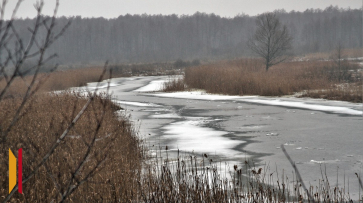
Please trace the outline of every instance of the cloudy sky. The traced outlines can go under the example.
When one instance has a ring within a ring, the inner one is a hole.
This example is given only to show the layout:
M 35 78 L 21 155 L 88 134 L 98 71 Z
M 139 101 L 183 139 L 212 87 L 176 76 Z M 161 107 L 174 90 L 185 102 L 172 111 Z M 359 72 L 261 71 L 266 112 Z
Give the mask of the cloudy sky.
M 287 11 L 295 10 L 296 11 L 303 11 L 309 8 L 319 8 L 323 9 L 330 5 L 337 6 L 344 8 L 362 8 L 362 0 L 60 0 L 59 16 L 69 16 L 96 17 L 114 18 L 128 13 L 133 14 L 174 14 L 182 15 L 184 14 L 191 15 L 198 11 L 208 13 L 214 13 L 221 16 L 230 17 L 240 14 L 256 15 L 268 11 L 272 11 L 276 9 L 284 9 Z M 37 0 L 24 0 L 18 12 L 18 17 L 31 17 L 35 16 L 34 4 Z M 55 4 L 55 0 L 45 0 L 44 14 L 51 14 Z M 8 0 L 6 18 L 10 16 L 11 11 L 15 4 L 16 0 Z

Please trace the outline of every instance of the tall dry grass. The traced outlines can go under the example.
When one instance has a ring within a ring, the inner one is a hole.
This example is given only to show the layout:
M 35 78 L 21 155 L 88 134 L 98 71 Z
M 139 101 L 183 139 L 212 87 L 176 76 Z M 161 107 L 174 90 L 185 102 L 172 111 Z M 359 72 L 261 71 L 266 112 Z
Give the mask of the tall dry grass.
M 93 67 L 91 68 L 84 68 L 73 70 L 60 71 L 56 71 L 51 73 L 41 73 L 37 75 L 38 81 L 34 86 L 37 86 L 38 83 L 41 83 L 36 93 L 41 93 L 58 90 L 63 90 L 67 89 L 71 87 L 83 86 L 87 84 L 88 82 L 92 82 L 97 81 L 102 73 L 103 69 L 102 67 Z M 26 91 L 33 78 L 33 75 L 30 75 L 22 77 L 19 76 L 15 78 L 8 90 L 5 97 L 18 97 L 23 95 Z M 6 79 L 0 77 L 0 90 L 4 89 L 7 83 Z
M 325 99 L 333 100 L 346 101 L 358 103 L 362 103 L 362 99 L 363 99 L 362 95 L 363 91 L 363 87 L 361 83 L 357 82 L 358 83 L 354 83 L 350 84 L 348 83 L 337 85 L 333 85 L 331 88 L 319 90 L 312 90 L 304 92 L 302 96 L 307 97 Z
M 185 88 L 184 79 L 179 77 L 169 77 L 167 82 L 164 83 L 161 91 L 168 92 L 183 91 L 187 88 Z
M 338 83 L 338 74 L 344 75 L 337 72 L 334 62 L 328 61 L 315 61 L 293 62 L 282 63 L 273 67 L 267 72 L 264 70 L 262 62 L 256 59 L 241 59 L 232 61 L 225 61 L 212 64 L 188 68 L 185 71 L 185 82 L 189 88 L 205 89 L 209 93 L 236 95 L 249 95 L 278 96 L 289 95 L 308 90 L 315 90 L 328 89 L 335 92 L 343 90 L 335 88 Z M 350 83 L 352 87 L 357 85 L 361 87 L 358 82 L 361 76 L 359 70 L 359 65 L 349 64 L 349 72 L 347 71 L 344 78 Z M 354 101 L 360 102 L 358 98 L 361 97 L 362 92 L 351 91 L 351 94 L 358 94 L 352 96 Z
M 68 202 L 112 202 L 127 201 L 136 199 L 136 186 L 140 175 L 142 160 L 142 152 L 139 139 L 137 138 L 133 127 L 125 115 L 117 115 L 113 112 L 119 108 L 108 99 L 96 97 L 65 138 L 43 166 L 23 186 L 23 195 L 16 193 L 10 200 L 24 202 L 60 202 L 64 194 L 75 186 L 79 187 L 64 200 Z M 8 174 L 8 148 L 12 150 L 17 157 L 16 149 L 23 148 L 23 178 L 27 177 L 36 167 L 58 138 L 87 101 L 86 98 L 70 94 L 52 95 L 47 94 L 34 96 L 21 113 L 19 121 L 7 132 L 7 136 L 1 140 L 0 167 L 0 173 L 5 175 L 0 180 L 1 187 L 0 192 L 2 198 L 8 194 L 7 172 Z M 21 102 L 20 98 L 0 100 L 0 134 L 4 132 L 12 121 L 16 110 Z M 88 181 L 82 182 L 86 177 Z

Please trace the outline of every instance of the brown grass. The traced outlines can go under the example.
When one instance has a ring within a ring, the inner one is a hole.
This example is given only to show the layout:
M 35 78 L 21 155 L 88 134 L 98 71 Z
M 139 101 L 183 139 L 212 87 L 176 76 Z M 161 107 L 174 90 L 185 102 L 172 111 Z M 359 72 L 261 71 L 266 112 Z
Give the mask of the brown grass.
M 185 82 L 189 88 L 205 89 L 209 93 L 236 95 L 250 95 L 277 96 L 290 95 L 299 92 L 310 90 L 328 89 L 332 91 L 338 91 L 335 87 L 338 82 L 337 70 L 334 63 L 329 61 L 316 61 L 290 62 L 284 63 L 274 66 L 267 72 L 264 70 L 262 62 L 256 59 L 242 59 L 231 61 L 225 61 L 213 64 L 196 67 L 187 68 L 185 71 Z M 349 64 L 349 69 L 353 70 L 344 74 L 344 79 L 353 86 L 360 87 L 358 82 L 361 76 L 358 71 L 359 67 L 353 64 Z M 356 98 L 361 97 L 362 92 L 356 91 L 351 91 L 352 97 Z M 336 99 L 336 97 L 325 97 L 328 99 Z M 359 101 L 355 99 L 346 99 L 350 101 Z
M 301 96 L 307 97 L 334 100 L 346 101 L 358 103 L 362 103 L 362 93 L 363 91 L 362 84 L 358 83 L 351 83 L 353 84 L 345 83 L 347 84 L 335 85 L 331 88 L 323 90 L 315 90 L 307 91 Z
M 24 184 L 24 195 L 17 194 L 11 198 L 22 202 L 58 202 L 68 185 L 72 175 L 82 160 L 94 136 L 96 137 L 96 141 L 84 165 L 71 183 L 75 185 L 81 180 L 102 160 L 102 164 L 93 172 L 89 181 L 79 187 L 66 201 L 73 202 L 97 202 L 104 201 L 109 202 L 121 199 L 126 200 L 134 199 L 135 191 L 133 185 L 137 185 L 142 158 L 142 152 L 139 141 L 128 119 L 123 116 L 119 117 L 114 112 L 117 108 L 109 100 L 96 97 L 84 114 L 46 163 L 29 181 Z M 12 150 L 17 157 L 16 149 L 23 148 L 23 177 L 27 177 L 54 143 L 87 100 L 83 98 L 68 94 L 61 95 L 38 95 L 31 99 L 22 114 L 20 119 L 13 128 L 9 131 L 7 136 L 1 143 L 0 168 L 1 174 L 7 174 L 8 168 L 8 148 Z M 10 124 L 16 109 L 20 104 L 20 99 L 6 99 L 0 102 L 0 134 L 4 132 Z M 2 176 L 0 193 L 3 198 L 8 194 L 7 176 Z M 103 115 L 103 121 L 98 124 Z
M 64 90 L 73 87 L 83 86 L 90 82 L 94 82 L 98 80 L 103 70 L 103 67 L 94 67 L 92 68 L 85 68 L 73 70 L 59 71 L 53 72 L 48 74 L 46 73 L 41 73 L 37 76 L 38 84 L 41 83 L 38 91 L 36 92 L 40 93 L 58 90 Z M 33 78 L 33 75 L 29 75 L 22 78 L 20 77 L 16 77 L 7 92 L 5 97 L 13 97 L 22 96 L 26 91 L 28 86 L 31 82 Z M 0 90 L 3 90 L 6 85 L 6 81 L 4 78 L 0 78 Z

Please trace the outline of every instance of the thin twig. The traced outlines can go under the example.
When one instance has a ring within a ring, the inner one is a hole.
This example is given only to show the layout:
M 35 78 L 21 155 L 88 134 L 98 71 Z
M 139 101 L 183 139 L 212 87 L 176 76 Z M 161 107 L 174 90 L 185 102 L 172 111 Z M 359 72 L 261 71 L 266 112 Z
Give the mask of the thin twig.
M 281 148 L 286 157 L 287 158 L 294 169 L 297 177 L 301 183 L 303 187 L 305 192 L 307 193 L 309 201 L 311 200 L 314 203 L 315 203 L 314 199 L 313 198 L 305 186 L 304 182 L 303 182 L 299 172 L 296 166 L 289 155 L 284 147 L 284 145 L 281 145 Z

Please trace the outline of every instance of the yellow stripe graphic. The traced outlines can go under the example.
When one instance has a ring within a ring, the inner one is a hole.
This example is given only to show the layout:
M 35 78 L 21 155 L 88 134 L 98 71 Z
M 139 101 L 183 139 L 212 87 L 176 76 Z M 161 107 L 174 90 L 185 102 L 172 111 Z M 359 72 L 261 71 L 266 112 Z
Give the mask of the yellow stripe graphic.
M 16 158 L 10 149 L 9 150 L 9 193 L 11 193 L 11 192 L 15 186 L 16 184 Z

